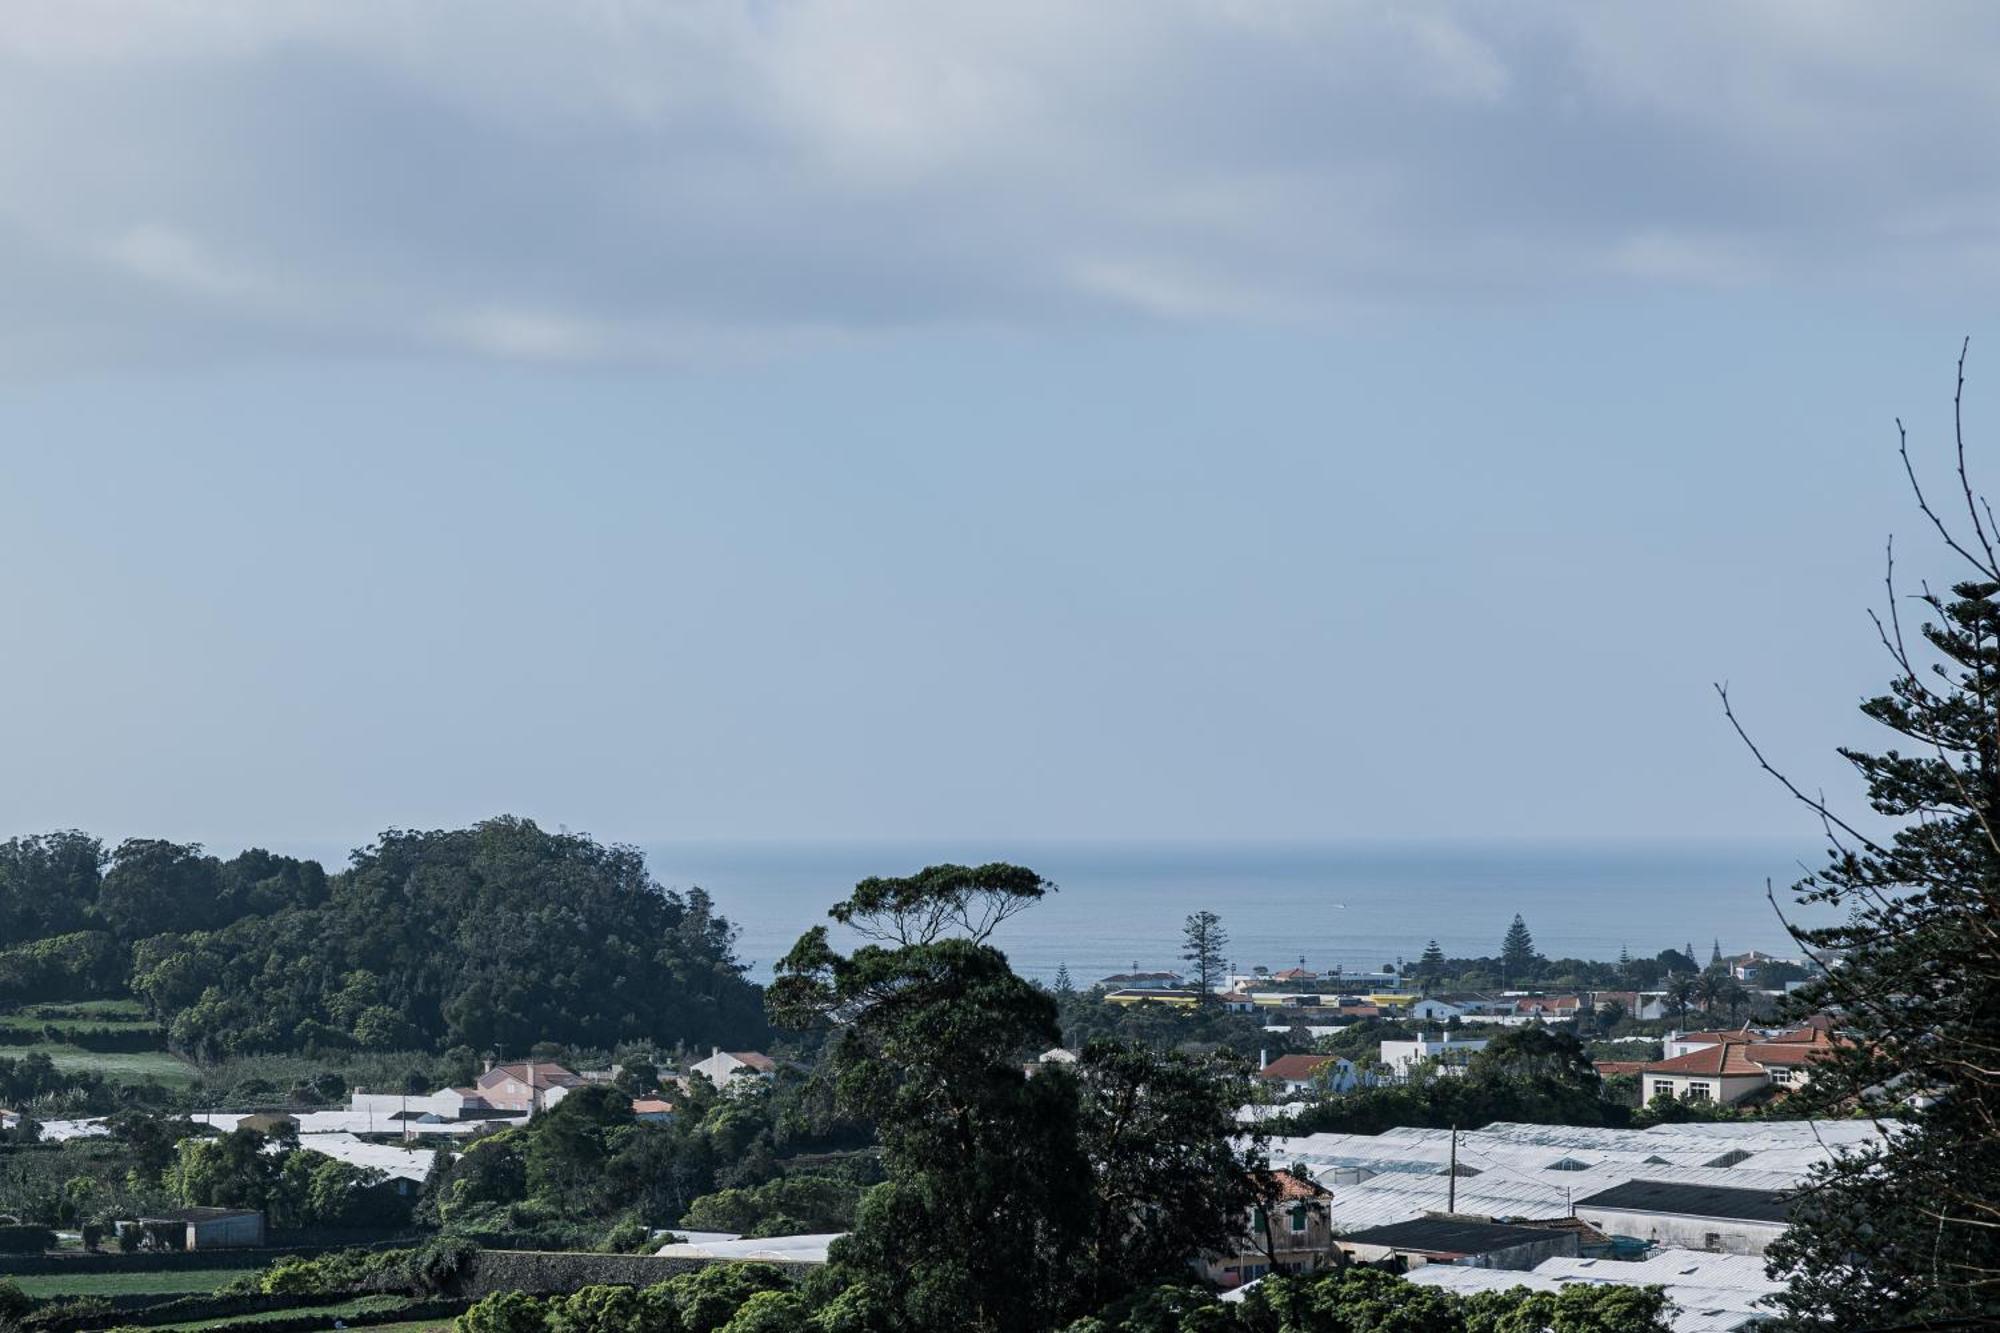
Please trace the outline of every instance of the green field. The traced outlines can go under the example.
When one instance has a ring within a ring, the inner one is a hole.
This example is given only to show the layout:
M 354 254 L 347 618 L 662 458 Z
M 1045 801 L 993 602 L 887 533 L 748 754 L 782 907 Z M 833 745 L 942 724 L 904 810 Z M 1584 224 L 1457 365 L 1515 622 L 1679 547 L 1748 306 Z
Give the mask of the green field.
M 35 1051 L 47 1054 L 58 1069 L 69 1071 L 93 1071 L 115 1081 L 135 1083 L 149 1076 L 167 1084 L 193 1084 L 197 1072 L 190 1064 L 167 1052 L 110 1053 L 85 1051 L 74 1047 L 46 1045 L 26 1048 L 0 1048 L 0 1054 Z
M 73 1274 L 35 1274 L 10 1277 L 26 1295 L 36 1299 L 83 1296 L 158 1295 L 166 1296 L 210 1293 L 222 1284 L 242 1275 L 243 1269 L 207 1269 L 187 1268 L 148 1272 L 80 1272 Z
M 368 1333 L 452 1333 L 456 1320 L 447 1319 L 422 1320 L 369 1326 Z
M 357 1315 L 391 1311 L 408 1304 L 407 1297 L 392 1295 L 377 1295 L 352 1299 L 341 1303 L 270 1311 L 260 1313 L 153 1326 L 157 1333 L 177 1333 L 181 1330 L 203 1330 L 224 1322 L 232 1326 L 293 1319 L 303 1316 L 316 1316 L 326 1319 L 330 1325 L 333 1320 L 351 1318 Z M 387 1327 L 449 1327 L 450 1320 L 438 1325 L 391 1325 Z

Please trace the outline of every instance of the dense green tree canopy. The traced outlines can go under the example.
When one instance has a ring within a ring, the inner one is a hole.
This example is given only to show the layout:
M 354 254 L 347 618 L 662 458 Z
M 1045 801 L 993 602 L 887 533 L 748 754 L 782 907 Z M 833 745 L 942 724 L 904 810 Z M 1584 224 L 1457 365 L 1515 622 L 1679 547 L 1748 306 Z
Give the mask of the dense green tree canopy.
M 132 988 L 166 1022 L 181 1049 L 212 1054 L 320 1046 L 392 1049 L 420 1044 L 506 1053 L 526 1051 L 536 1042 L 609 1046 L 621 1040 L 754 1043 L 763 1035 L 758 996 L 732 955 L 732 929 L 698 889 L 682 896 L 652 882 L 637 851 L 503 817 L 455 832 L 387 832 L 328 883 L 306 866 L 271 862 L 215 869 L 215 901 L 279 907 L 271 913 L 242 916 L 217 929 L 184 930 L 143 939 L 134 948 Z M 128 894 L 128 919 L 155 918 L 158 895 Z M 175 874 L 192 882 L 195 873 L 176 862 Z

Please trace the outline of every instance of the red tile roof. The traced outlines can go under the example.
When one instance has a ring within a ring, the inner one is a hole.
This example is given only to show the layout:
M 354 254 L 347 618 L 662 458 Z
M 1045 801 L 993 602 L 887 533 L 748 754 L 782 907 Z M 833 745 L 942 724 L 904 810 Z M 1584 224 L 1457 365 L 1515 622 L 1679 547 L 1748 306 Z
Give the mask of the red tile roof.
M 761 1073 L 769 1073 L 775 1071 L 776 1065 L 774 1058 L 760 1052 L 749 1051 L 727 1052 L 735 1059 Z
M 635 1115 L 655 1115 L 671 1113 L 674 1109 L 672 1104 L 662 1099 L 633 1099 L 632 1110 Z
M 1314 1199 L 1331 1197 L 1330 1192 L 1316 1183 L 1299 1177 L 1288 1171 L 1262 1171 L 1252 1173 L 1252 1179 L 1259 1188 L 1259 1192 L 1269 1198 L 1273 1193 L 1278 1200 Z
M 533 1088 L 544 1090 L 559 1087 L 566 1088 L 580 1086 L 584 1081 L 571 1071 L 559 1065 L 545 1062 L 498 1064 L 482 1075 L 478 1081 L 479 1087 L 484 1090 L 508 1079 L 528 1083 L 530 1067 L 533 1071 Z
M 1734 1040 L 1704 1047 L 1675 1058 L 1646 1064 L 1643 1073 L 1706 1076 L 1753 1076 L 1765 1073 L 1762 1066 L 1748 1057 L 1748 1044 Z
M 1647 1068 L 1648 1061 L 1619 1061 L 1594 1061 L 1594 1068 L 1601 1077 L 1610 1077 L 1620 1075 L 1635 1075 Z
M 1289 1054 L 1276 1058 L 1259 1071 L 1259 1077 L 1273 1081 L 1302 1082 L 1311 1080 L 1319 1070 L 1331 1063 L 1335 1057 L 1322 1055 L 1302 1054 Z
M 1831 1042 L 1773 1042 L 1754 1043 L 1745 1048 L 1749 1058 L 1766 1065 L 1800 1066 L 1809 1062 L 1829 1058 L 1841 1043 Z

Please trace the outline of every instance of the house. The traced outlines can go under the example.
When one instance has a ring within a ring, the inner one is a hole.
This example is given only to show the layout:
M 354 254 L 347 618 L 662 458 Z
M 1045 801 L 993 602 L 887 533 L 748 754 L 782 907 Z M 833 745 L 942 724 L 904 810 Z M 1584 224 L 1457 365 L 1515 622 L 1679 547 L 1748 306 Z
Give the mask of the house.
M 691 1065 L 691 1073 L 703 1076 L 719 1089 L 738 1085 L 738 1079 L 745 1082 L 770 1079 L 775 1075 L 776 1062 L 764 1053 L 752 1051 L 726 1052 L 713 1047 L 711 1057 Z
M 1766 1087 L 1771 1081 L 1764 1067 L 1747 1057 L 1747 1043 L 1731 1041 L 1712 1046 L 1700 1047 L 1685 1054 L 1644 1065 L 1641 1071 L 1642 1099 L 1647 1101 L 1664 1094 L 1686 1101 L 1710 1101 L 1731 1105 Z
M 634 1098 L 631 1103 L 632 1111 L 635 1119 L 643 1123 L 669 1123 L 674 1117 L 675 1109 L 672 1103 L 656 1098 Z
M 1135 971 L 1105 977 L 1097 983 L 1097 987 L 1108 990 L 1148 989 L 1163 989 L 1172 990 L 1182 988 L 1184 980 L 1181 975 L 1170 971 L 1150 972 Z
M 1824 1027 L 1807 1026 L 1770 1036 L 1748 1030 L 1714 1034 L 1688 1034 L 1667 1042 L 1668 1058 L 1642 1067 L 1642 1096 L 1646 1101 L 1663 1093 L 1687 1100 L 1712 1100 L 1731 1105 L 1767 1087 L 1791 1088 L 1809 1080 L 1812 1064 L 1833 1054 L 1846 1043 Z M 1712 1035 L 1720 1039 L 1709 1045 L 1706 1039 Z
M 1582 1003 L 1581 997 L 1574 994 L 1525 996 L 1515 1000 L 1515 1012 L 1518 1016 L 1541 1018 L 1547 1020 L 1574 1019 L 1580 1015 Z
M 1263 1172 L 1252 1175 L 1260 1199 L 1237 1219 L 1241 1248 L 1232 1253 L 1202 1257 L 1195 1265 L 1203 1280 L 1232 1289 L 1275 1272 L 1308 1273 L 1341 1262 L 1331 1229 L 1331 1195 L 1323 1186 L 1286 1172 Z
M 557 1063 L 529 1061 L 489 1066 L 476 1082 L 477 1095 L 495 1109 L 530 1114 L 553 1107 L 572 1089 L 583 1086 L 583 1079 Z
M 291 1115 L 279 1112 L 260 1112 L 243 1116 L 237 1123 L 237 1130 L 253 1130 L 269 1138 L 294 1137 L 299 1133 L 299 1121 Z
M 229 1248 L 259 1248 L 265 1244 L 266 1229 L 264 1213 L 260 1210 L 195 1207 L 156 1216 L 138 1218 L 140 1228 L 167 1244 L 179 1242 L 178 1247 L 190 1250 L 209 1250 Z
M 1747 1043 L 1765 1039 L 1765 1033 L 1752 1029 L 1746 1025 L 1738 1029 L 1689 1032 L 1672 1032 L 1664 1039 L 1663 1058 L 1672 1059 L 1702 1049 L 1717 1046 L 1728 1042 Z
M 1687 1184 L 1635 1179 L 1574 1201 L 1574 1214 L 1599 1230 L 1615 1236 L 1630 1236 L 1663 1246 L 1730 1254 L 1762 1256 L 1769 1244 L 1786 1229 L 1790 1197 L 1782 1191 L 1703 1184 Z
M 1107 993 L 1103 998 L 1108 1003 L 1127 1005 L 1143 1003 L 1162 1003 L 1178 1007 L 1193 1007 L 1198 1005 L 1202 998 L 1198 992 L 1188 989 L 1142 988 L 1121 989 Z
M 1573 1230 L 1498 1224 L 1487 1220 L 1440 1214 L 1352 1232 L 1339 1240 L 1340 1248 L 1359 1263 L 1395 1259 L 1405 1271 L 1429 1263 L 1448 1263 L 1482 1268 L 1527 1271 L 1546 1259 L 1580 1255 L 1579 1233 Z
M 1447 1067 L 1460 1067 L 1474 1053 L 1488 1046 L 1486 1038 L 1421 1037 L 1407 1041 L 1384 1041 L 1380 1043 L 1380 1061 L 1396 1077 L 1408 1077 L 1417 1067 L 1430 1060 L 1435 1060 Z
M 1257 1078 L 1275 1091 L 1300 1093 L 1322 1089 L 1338 1092 L 1351 1091 L 1359 1081 L 1357 1072 L 1351 1060 L 1340 1057 L 1312 1054 L 1288 1054 L 1271 1061 L 1258 1071 Z
M 23 1117 L 19 1112 L 8 1109 L 0 1108 L 0 1131 L 17 1129 L 21 1123 Z

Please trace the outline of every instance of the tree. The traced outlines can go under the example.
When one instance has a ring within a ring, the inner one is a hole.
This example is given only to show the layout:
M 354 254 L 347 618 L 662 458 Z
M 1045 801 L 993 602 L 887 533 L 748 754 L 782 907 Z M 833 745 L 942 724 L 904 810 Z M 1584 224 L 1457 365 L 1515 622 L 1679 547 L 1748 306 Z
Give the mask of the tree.
M 222 882 L 220 862 L 196 844 L 177 844 L 155 839 L 127 839 L 117 849 L 100 888 L 97 909 L 109 929 L 122 940 L 128 941 L 169 931 L 196 931 L 215 925 Z
M 1693 959 L 1691 951 L 1685 953 L 1668 948 L 1661 951 L 1656 960 L 1668 975 L 1681 974 L 1696 975 L 1701 969 Z
M 998 863 L 973 868 L 949 864 L 928 867 L 911 877 L 863 879 L 849 898 L 830 909 L 830 917 L 867 939 L 905 946 L 927 944 L 954 933 L 975 943 L 983 943 L 1001 923 L 1054 890 L 1055 886 L 1026 868 Z
M 1249 1099 L 1247 1070 L 1178 1052 L 1160 1052 L 1129 1043 L 1098 1040 L 1087 1044 L 1076 1066 L 1081 1095 L 1081 1142 L 1092 1177 L 1093 1217 L 1077 1283 L 1083 1305 L 1093 1309 L 1143 1283 L 1180 1274 L 1197 1254 L 1226 1252 L 1237 1241 L 1236 1220 L 1253 1202 L 1253 1172 L 1266 1166 L 1256 1139 L 1241 1153 L 1233 1143 L 1241 1128 L 1235 1121 L 1235 1108 Z
M 1076 993 L 1066 961 L 1058 965 L 1052 989 L 1057 996 L 1068 997 Z
M 1427 944 L 1417 964 L 1416 972 L 1419 979 L 1426 987 L 1436 985 L 1443 978 L 1447 964 L 1447 960 L 1437 941 L 1432 938 Z
M 1522 916 L 1516 913 L 1502 942 L 1500 958 L 1505 979 L 1510 982 L 1524 979 L 1533 974 L 1538 960 L 1531 934 Z
M 1678 1021 L 1685 1021 L 1696 995 L 1697 983 L 1693 974 L 1677 973 L 1670 976 L 1666 984 L 1665 997 L 1668 1004 L 1673 1010 Z
M 1225 953 L 1228 937 L 1218 915 L 1212 911 L 1202 910 L 1189 915 L 1184 922 L 1183 948 L 1180 956 L 1192 971 L 1200 1004 L 1212 1003 L 1214 993 L 1226 970 Z
M 1863 702 L 1862 714 L 1892 733 L 1887 750 L 1839 749 L 1865 782 L 1870 805 L 1890 829 L 1863 828 L 1783 776 L 1751 742 L 1722 689 L 1723 709 L 1759 764 L 1810 810 L 1829 839 L 1826 865 L 1794 886 L 1797 898 L 1844 914 L 1837 924 L 1791 931 L 1826 973 L 1802 989 L 1800 1009 L 1834 1009 L 1846 1038 L 1795 1095 L 1810 1108 L 1850 1107 L 1902 1120 L 1905 1129 L 1867 1151 L 1844 1155 L 1816 1170 L 1768 1258 L 1789 1284 L 1779 1297 L 1794 1328 L 1992 1321 L 2000 1314 L 2000 1026 L 2000 565 L 1992 515 L 1968 478 L 1962 418 L 1955 410 L 1958 522 L 1947 522 L 1924 492 L 1904 436 L 1898 450 L 1919 511 L 1962 571 L 1947 589 L 1920 585 L 1921 622 L 1908 634 L 1891 553 L 1884 614 L 1875 621 L 1893 669 L 1888 691 Z M 1964 354 L 1960 354 L 1957 405 L 1963 400 Z
M 1058 1067 L 1028 1079 L 1021 1068 L 1022 1054 L 1060 1042 L 1053 997 L 1012 973 L 1003 954 L 981 942 L 1004 907 L 969 908 L 962 867 L 937 867 L 904 881 L 867 881 L 828 914 L 845 925 L 868 919 L 871 935 L 897 945 L 868 944 L 843 957 L 831 948 L 825 926 L 810 930 L 781 962 L 769 995 L 774 1018 L 790 1028 L 832 1028 L 826 1050 L 839 1108 L 877 1124 L 887 1180 L 864 1196 L 853 1232 L 835 1247 L 832 1263 L 847 1279 L 895 1296 L 886 1316 L 890 1329 L 967 1328 L 981 1333 L 1049 1328 L 1068 1302 L 1072 1256 L 1090 1227 L 1089 1174 L 1078 1139 L 1076 1081 Z M 1021 868 L 988 866 L 975 877 L 1000 892 L 1038 898 L 1043 880 Z M 953 922 L 967 933 L 948 937 Z

